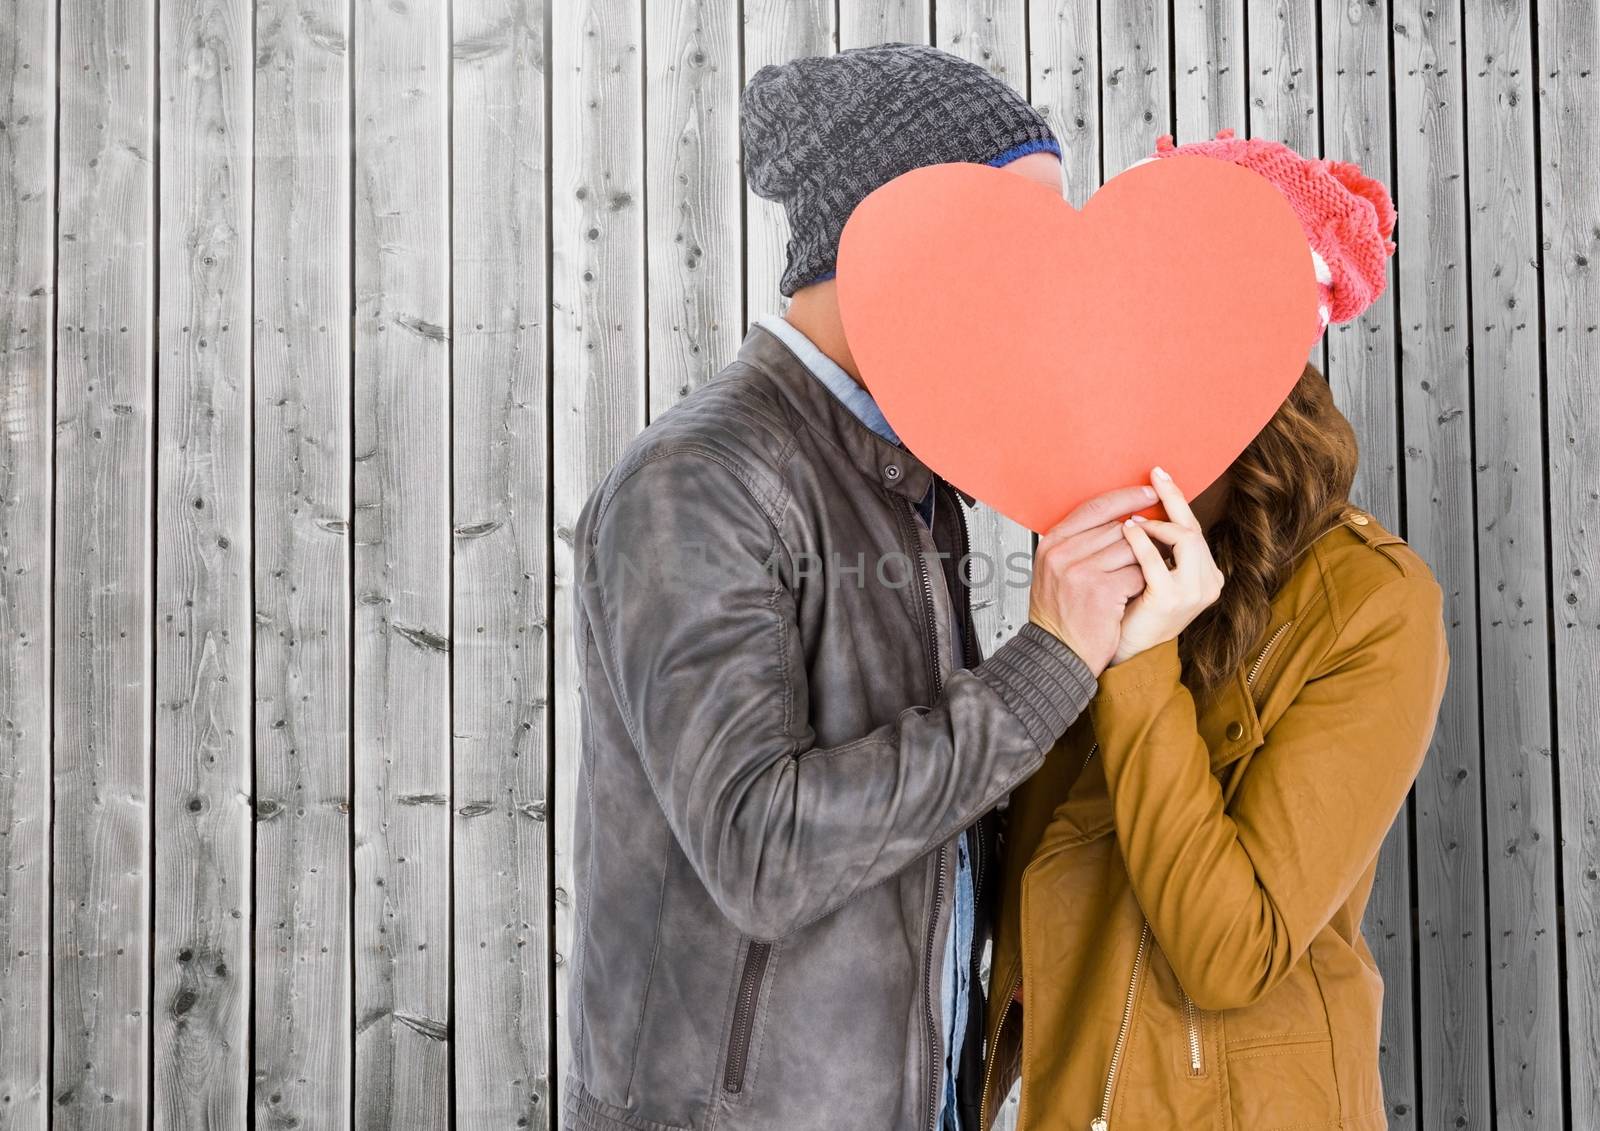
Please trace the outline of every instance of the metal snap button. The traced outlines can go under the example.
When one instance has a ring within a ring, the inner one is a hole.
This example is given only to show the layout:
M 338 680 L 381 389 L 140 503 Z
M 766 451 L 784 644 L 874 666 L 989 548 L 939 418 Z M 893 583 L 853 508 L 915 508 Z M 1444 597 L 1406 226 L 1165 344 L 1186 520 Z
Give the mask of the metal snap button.
M 1245 729 L 1242 723 L 1238 721 L 1233 721 L 1228 724 L 1225 731 L 1226 738 L 1230 741 L 1236 741 L 1243 737 Z
M 901 474 L 901 470 L 899 466 L 891 463 L 884 467 L 883 472 L 885 478 L 892 481 L 897 480 Z
M 1351 517 L 1352 523 L 1359 526 L 1365 526 L 1370 522 L 1366 515 L 1356 514 Z

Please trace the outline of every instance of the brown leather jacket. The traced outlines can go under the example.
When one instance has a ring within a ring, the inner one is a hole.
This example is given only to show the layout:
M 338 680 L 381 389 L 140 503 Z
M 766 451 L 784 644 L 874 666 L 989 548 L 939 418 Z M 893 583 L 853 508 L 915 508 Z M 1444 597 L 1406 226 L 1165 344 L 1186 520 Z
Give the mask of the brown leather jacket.
M 1360 929 L 1381 842 L 1402 805 L 1430 742 L 1448 668 L 1439 587 L 1418 555 L 1367 515 L 1352 512 L 1314 543 L 1273 602 L 1268 629 L 1246 665 L 1201 709 L 1181 682 L 1177 646 L 1172 641 L 1104 672 L 1091 710 L 1052 748 L 1044 768 L 1013 796 L 996 932 L 982 1124 L 986 1129 L 1019 1070 L 1022 1083 L 1018 1129 L 1300 1131 L 1335 1127 L 1363 1131 L 1387 1127 L 1379 1074 L 1381 979 Z

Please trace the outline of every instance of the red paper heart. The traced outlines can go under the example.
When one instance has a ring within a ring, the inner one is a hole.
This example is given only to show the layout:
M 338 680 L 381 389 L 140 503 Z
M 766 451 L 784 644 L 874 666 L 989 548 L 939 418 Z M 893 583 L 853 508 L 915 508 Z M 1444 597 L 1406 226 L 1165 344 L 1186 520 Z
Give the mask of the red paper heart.
M 1147 482 L 1151 466 L 1164 466 L 1191 499 L 1223 473 L 1278 408 L 1296 381 L 1319 331 L 1315 277 L 1307 242 L 1291 207 L 1265 178 L 1233 164 L 1203 157 L 1175 157 L 1131 168 L 1102 186 L 1080 213 L 1046 186 L 1015 173 L 972 163 L 925 165 L 885 183 L 860 202 L 842 231 L 836 287 L 847 341 L 864 382 L 909 450 L 958 487 L 1035 531 L 1044 532 L 1083 500 L 1114 487 Z

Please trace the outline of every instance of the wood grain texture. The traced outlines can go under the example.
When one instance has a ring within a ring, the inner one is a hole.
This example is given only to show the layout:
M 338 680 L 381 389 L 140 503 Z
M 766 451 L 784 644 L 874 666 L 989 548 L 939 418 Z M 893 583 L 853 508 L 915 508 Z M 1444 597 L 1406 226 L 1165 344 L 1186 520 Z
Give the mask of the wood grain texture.
M 1064 196 L 1080 209 L 1101 183 L 1100 48 L 1099 24 L 1096 0 L 1034 0 L 1028 5 L 1030 64 L 1029 96 L 1032 103 L 1048 121 L 1062 149 Z
M 837 0 L 838 43 L 840 50 L 888 42 L 931 43 L 934 0 Z
M 452 219 L 454 549 L 453 881 L 454 891 L 454 1125 L 463 1128 L 546 1128 L 552 1126 L 550 958 L 549 699 L 547 348 L 548 342 L 546 128 L 548 70 L 544 37 L 545 5 L 539 0 L 457 0 L 453 8 Z
M 1376 516 L 1389 530 L 1404 533 L 1398 468 L 1400 448 L 1396 332 L 1397 263 L 1390 259 L 1386 291 L 1358 320 L 1329 327 L 1325 337 L 1326 372 L 1336 403 L 1355 429 L 1360 455 L 1351 501 Z M 1347 0 L 1323 0 L 1321 53 L 1324 139 L 1328 157 L 1356 162 L 1367 173 L 1393 189 L 1391 74 L 1389 66 L 1390 21 L 1387 0 L 1372 4 Z M 1418 1127 L 1412 862 L 1412 814 L 1409 800 L 1385 839 L 1364 922 L 1364 933 L 1384 980 L 1380 1063 L 1390 1131 L 1410 1131 Z
M 1465 228 L 1462 47 L 1459 9 L 1422 0 L 1395 0 L 1393 26 L 1398 162 L 1396 204 L 1404 226 L 1397 229 L 1403 425 L 1406 460 L 1405 528 L 1408 539 L 1429 564 L 1442 588 L 1452 670 L 1434 740 L 1415 790 L 1420 979 L 1421 1110 L 1425 1127 L 1491 1127 L 1482 790 L 1478 674 L 1477 582 L 1473 536 L 1473 425 L 1469 367 L 1468 255 Z
M 1303 0 L 1257 0 L 1247 5 L 1246 31 L 1248 64 L 1247 105 L 1249 136 L 1281 141 L 1307 157 L 1322 156 L 1317 29 L 1317 5 Z M 1326 373 L 1326 336 L 1310 350 L 1310 361 Z
M 644 184 L 642 23 L 637 8 L 592 0 L 554 5 L 552 97 L 553 120 L 565 124 L 552 138 L 552 221 L 551 327 L 555 381 L 552 397 L 555 650 L 555 950 L 558 1094 L 563 1095 L 571 1053 L 568 958 L 573 952 L 574 899 L 582 896 L 572 864 L 573 817 L 579 800 L 579 680 L 572 643 L 574 590 L 572 532 L 586 497 L 645 423 L 647 405 Z
M 580 507 L 633 434 L 728 361 L 754 317 L 781 309 L 787 221 L 741 182 L 738 90 L 765 63 L 886 41 L 937 42 L 1024 91 L 1062 140 L 1064 195 L 1078 204 L 1172 129 L 1186 142 L 1228 126 L 1357 163 L 1394 189 L 1402 218 L 1389 292 L 1358 321 L 1330 329 L 1320 356 L 1363 449 L 1353 500 L 1412 541 L 1446 589 L 1452 685 L 1417 791 L 1386 840 L 1364 930 L 1385 980 L 1381 1072 L 1394 1131 L 1600 1126 L 1600 588 L 1600 434 L 1592 420 L 1600 314 L 1600 14 L 1581 0 L 1180 0 L 1149 5 L 1092 0 L 451 0 L 60 0 L 0 0 L 0 1015 L 0 1128 L 554 1128 L 570 1047 L 567 965 L 581 880 L 573 871 L 581 694 L 572 653 L 572 532 Z M 979 592 L 979 627 L 990 650 L 1021 620 L 1025 590 Z M 973 544 L 990 557 L 1026 549 L 1026 534 L 980 510 Z
M 23 0 L 0 2 L 0 167 L 0 1015 L 10 1019 L 0 1053 L 0 1126 L 19 1131 L 43 1131 L 49 1116 L 47 1048 L 50 1023 L 50 883 L 53 425 L 55 272 L 56 25 L 54 8 Z
M 155 903 L 152 1120 L 157 1129 L 206 1129 L 243 1124 L 248 1090 L 252 787 L 251 258 L 252 234 L 252 6 L 244 0 L 169 0 L 160 7 L 161 98 L 156 549 Z
M 254 278 L 255 435 L 255 896 L 252 1108 L 258 1129 L 349 1128 L 352 1114 L 352 911 L 351 806 L 352 534 L 350 66 L 348 6 L 343 0 L 261 0 L 256 4 Z
M 743 0 L 743 82 L 747 82 L 763 65 L 780 63 L 799 57 L 830 54 L 838 48 L 835 0 Z M 746 186 L 745 233 L 745 310 L 746 326 L 767 312 L 780 313 L 787 307 L 787 299 L 779 294 L 778 285 L 786 264 L 787 222 L 780 204 L 760 198 Z
M 448 121 L 449 30 L 444 6 L 357 0 L 355 15 L 354 333 L 355 819 L 355 1126 L 411 1131 L 449 1126 L 451 906 L 451 592 Z
M 646 6 L 644 131 L 650 413 L 653 418 L 717 372 L 734 355 L 744 335 L 738 102 L 740 87 L 738 0 L 680 0 Z
M 1302 0 L 1254 0 L 1247 8 L 1247 29 L 1249 68 L 1247 92 L 1250 135 L 1280 141 L 1308 156 L 1320 154 L 1319 81 L 1316 5 Z
M 1563 1121 L 1556 836 L 1552 765 L 1545 490 L 1544 411 L 1540 377 L 1537 207 L 1530 5 L 1523 0 L 1465 6 L 1468 235 L 1472 254 L 1470 286 L 1482 725 L 1494 1083 L 1494 1127 L 1509 1131 L 1560 1127 Z
M 1174 85 L 1177 107 L 1174 138 L 1181 143 L 1209 140 L 1221 129 L 1233 129 L 1240 137 L 1248 134 L 1249 120 L 1246 107 L 1245 26 L 1244 0 L 1173 0 Z
M 1390 258 L 1386 291 L 1360 319 L 1327 330 L 1327 372 L 1337 403 L 1355 429 L 1362 454 L 1352 500 L 1375 515 L 1390 530 L 1401 531 L 1395 311 L 1398 262 Z M 1353 162 L 1395 192 L 1392 150 L 1392 80 L 1388 58 L 1390 27 L 1387 0 L 1375 3 L 1323 0 L 1322 55 L 1323 122 L 1326 157 Z
M 1171 86 L 1168 9 L 1164 4 L 1100 4 L 1101 87 L 1103 179 L 1107 181 L 1131 165 L 1153 153 L 1157 136 L 1172 131 Z
M 150 1116 L 152 671 L 154 329 L 156 232 L 154 210 L 156 21 L 152 0 L 64 0 L 60 7 L 59 171 L 54 622 L 54 778 L 51 1104 L 54 1128 L 110 1130 L 144 1126 Z
M 935 11 L 935 46 L 978 65 L 1026 97 L 1028 91 L 1027 24 L 1025 4 L 1020 0 L 941 0 Z
M 1600 12 L 1583 0 L 1541 0 L 1537 34 L 1542 238 L 1542 270 L 1549 472 L 1548 499 L 1552 553 L 1553 617 L 1563 891 L 1565 902 L 1565 990 L 1570 1089 L 1569 1119 L 1571 1128 L 1600 1127 L 1600 727 L 1596 723 L 1600 698 L 1600 547 L 1600 433 L 1595 426 L 1595 360 L 1600 351 Z

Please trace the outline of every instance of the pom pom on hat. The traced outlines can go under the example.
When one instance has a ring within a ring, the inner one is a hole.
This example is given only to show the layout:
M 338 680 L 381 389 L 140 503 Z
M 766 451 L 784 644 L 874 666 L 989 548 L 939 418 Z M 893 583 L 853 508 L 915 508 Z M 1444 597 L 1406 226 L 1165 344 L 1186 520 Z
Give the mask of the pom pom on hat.
M 1391 238 L 1397 216 L 1388 189 L 1350 162 L 1308 158 L 1281 143 L 1259 138 L 1237 139 L 1233 130 L 1224 129 L 1211 141 L 1175 145 L 1170 134 L 1157 138 L 1155 158 L 1192 154 L 1230 161 L 1260 174 L 1276 186 L 1294 210 L 1311 247 L 1321 298 L 1319 314 L 1323 326 L 1354 320 L 1382 295 L 1386 285 L 1386 259 L 1397 247 Z

